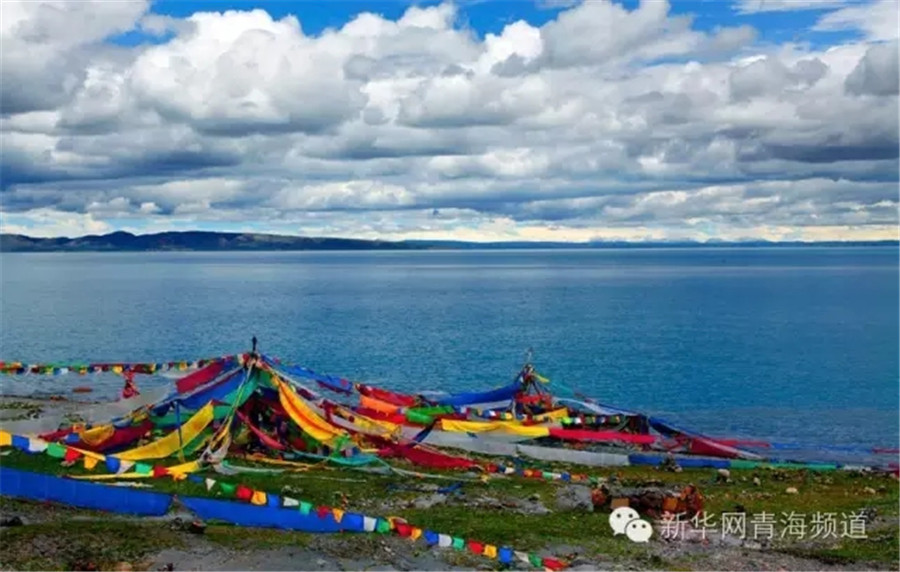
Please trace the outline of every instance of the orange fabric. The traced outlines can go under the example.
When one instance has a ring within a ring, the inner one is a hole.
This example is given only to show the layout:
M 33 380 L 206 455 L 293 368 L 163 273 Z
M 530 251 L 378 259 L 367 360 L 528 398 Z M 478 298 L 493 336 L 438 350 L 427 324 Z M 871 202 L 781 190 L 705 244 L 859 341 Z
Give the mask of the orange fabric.
M 364 395 L 360 395 L 360 405 L 363 407 L 384 413 L 390 414 L 399 412 L 399 407 L 395 405 L 373 398 Z

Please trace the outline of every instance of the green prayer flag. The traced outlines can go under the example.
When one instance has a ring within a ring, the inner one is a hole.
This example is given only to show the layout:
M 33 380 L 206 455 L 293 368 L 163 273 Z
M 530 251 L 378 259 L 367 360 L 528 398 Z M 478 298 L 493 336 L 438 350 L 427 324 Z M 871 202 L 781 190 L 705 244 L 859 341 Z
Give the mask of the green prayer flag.
M 453 537 L 452 540 L 452 547 L 457 550 L 464 550 L 465 548 L 465 543 L 464 539 L 457 537 Z
M 528 556 L 531 564 L 536 567 L 542 567 L 542 559 L 535 554 L 531 553 Z
M 49 443 L 46 449 L 46 453 L 51 456 L 57 458 L 63 458 L 65 455 L 66 448 L 58 443 Z
M 236 485 L 227 483 L 219 482 L 219 486 L 224 494 L 230 496 L 234 496 L 236 488 Z
M 301 501 L 299 507 L 301 514 L 306 515 L 310 513 L 312 509 L 312 505 L 308 502 L 304 501 Z
M 134 467 L 135 472 L 142 475 L 151 474 L 152 472 L 152 466 L 147 464 L 141 463 L 136 463 Z

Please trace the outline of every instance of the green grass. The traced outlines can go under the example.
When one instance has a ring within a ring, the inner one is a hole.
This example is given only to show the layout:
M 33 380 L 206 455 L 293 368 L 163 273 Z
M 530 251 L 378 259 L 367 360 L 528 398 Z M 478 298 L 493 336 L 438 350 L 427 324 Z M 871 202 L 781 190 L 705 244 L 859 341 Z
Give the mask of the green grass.
M 222 546 L 238 550 L 287 547 L 305 547 L 310 543 L 311 535 L 307 533 L 274 529 L 257 529 L 215 524 L 217 525 L 208 525 L 204 533 L 206 539 Z
M 137 562 L 157 551 L 182 545 L 183 537 L 159 523 L 149 524 L 127 522 L 127 532 L 124 523 L 116 520 L 102 521 L 85 520 L 81 521 L 61 520 L 3 529 L 3 541 L 0 545 L 0 564 L 4 569 L 25 570 L 61 570 L 84 569 L 84 565 L 94 564 L 99 570 L 110 570 L 119 562 Z

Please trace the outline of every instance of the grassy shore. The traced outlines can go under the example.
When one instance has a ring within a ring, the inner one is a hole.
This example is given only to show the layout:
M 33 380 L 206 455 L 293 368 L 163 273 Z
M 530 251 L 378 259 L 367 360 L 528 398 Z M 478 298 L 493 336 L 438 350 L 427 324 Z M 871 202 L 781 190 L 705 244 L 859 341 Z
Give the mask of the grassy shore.
M 525 460 L 529 468 L 585 473 L 600 477 L 612 491 L 658 489 L 677 491 L 690 483 L 698 487 L 715 526 L 705 542 L 664 539 L 657 533 L 648 544 L 633 544 L 621 535 L 614 536 L 608 522 L 609 510 L 571 504 L 573 491 L 588 499 L 591 492 L 581 485 L 522 478 L 428 471 L 441 479 L 393 474 L 383 475 L 319 465 L 301 471 L 225 476 L 210 472 L 201 476 L 299 499 L 318 505 L 340 506 L 372 516 L 401 516 L 416 526 L 451 535 L 569 559 L 575 569 L 766 569 L 817 570 L 822 569 L 899 570 L 900 486 L 894 476 L 861 472 L 823 472 L 779 469 L 733 470 L 725 483 L 714 469 L 688 469 L 675 473 L 648 467 L 594 468 Z M 382 535 L 353 534 L 315 535 L 268 529 L 250 529 L 209 522 L 203 534 L 193 534 L 172 523 L 176 517 L 189 522 L 192 518 L 175 502 L 171 514 L 155 519 L 139 519 L 0 497 L 2 517 L 20 516 L 25 524 L 1 529 L 0 569 L 111 569 L 126 561 L 133 569 L 155 569 L 171 562 L 175 569 L 278 569 L 282 570 L 395 569 L 403 570 L 490 569 L 499 563 L 469 553 L 426 547 L 424 542 Z M 815 514 L 833 513 L 838 517 L 862 511 L 867 515 L 864 539 L 841 538 L 841 521 L 837 525 L 837 538 L 780 537 L 788 514 L 803 515 L 807 528 Z M 0 465 L 49 474 L 70 475 L 106 472 L 103 464 L 88 472 L 80 462 L 65 468 L 60 459 L 4 448 Z M 744 541 L 734 535 L 721 535 L 721 513 L 746 511 L 747 523 L 767 512 L 776 521 L 774 540 L 754 539 L 749 527 Z M 183 496 L 221 496 L 221 492 L 192 482 L 150 478 L 137 480 L 142 487 Z M 52 404 L 10 399 L 0 402 L 0 415 L 6 419 L 33 418 Z M 440 494 L 437 489 L 457 482 L 461 485 L 454 493 Z M 63 412 L 79 404 L 61 401 L 51 405 Z M 413 471 L 420 469 L 393 459 L 391 465 Z M 240 459 L 233 463 L 258 468 L 268 466 Z
M 740 569 L 779 568 L 898 569 L 898 482 L 890 475 L 850 472 L 816 472 L 800 470 L 732 470 L 728 482 L 718 482 L 716 470 L 687 470 L 677 473 L 642 467 L 600 468 L 592 473 L 621 488 L 659 487 L 676 490 L 694 483 L 704 495 L 706 511 L 714 516 L 727 512 L 746 511 L 748 522 L 761 513 L 774 514 L 776 533 L 772 542 L 724 543 L 720 527 L 709 533 L 710 542 L 667 541 L 656 535 L 649 544 L 635 544 L 611 532 L 607 513 L 564 507 L 565 488 L 582 486 L 499 475 L 485 480 L 466 480 L 458 473 L 432 473 L 460 479 L 463 484 L 455 494 L 441 495 L 434 491 L 452 481 L 393 475 L 374 475 L 351 470 L 316 466 L 301 472 L 226 477 L 210 472 L 209 477 L 324 505 L 339 506 L 374 516 L 403 516 L 413 525 L 470 539 L 572 558 L 576 567 L 659 569 Z M 176 549 L 176 556 L 207 554 L 196 566 L 221 569 L 211 558 L 227 554 L 256 554 L 263 562 L 284 550 L 302 551 L 308 563 L 302 564 L 294 557 L 269 564 L 292 569 L 318 569 L 316 562 L 355 569 L 379 562 L 394 569 L 492 566 L 497 562 L 454 551 L 429 551 L 422 542 L 372 535 L 314 535 L 272 530 L 251 530 L 211 523 L 201 537 L 173 529 L 168 520 L 136 520 L 3 498 L 3 516 L 22 515 L 27 525 L 4 529 L 0 563 L 4 569 L 70 569 L 87 561 L 108 568 L 123 560 L 137 567 L 152 566 L 159 555 Z M 869 516 L 864 539 L 841 538 L 841 522 L 837 526 L 837 539 L 779 538 L 787 513 L 803 514 L 808 528 L 814 513 L 834 513 L 839 517 L 863 510 Z M 0 461 L 5 466 L 59 475 L 88 473 L 80 464 L 64 468 L 58 459 L 8 450 Z M 164 478 L 140 481 L 154 490 L 194 496 L 218 496 L 201 485 Z M 586 472 L 584 467 L 534 462 L 547 469 Z M 22 548 L 28 546 L 43 547 L 37 553 Z M 435 562 L 416 560 L 425 554 Z M 120 534 L 126 521 L 129 534 Z

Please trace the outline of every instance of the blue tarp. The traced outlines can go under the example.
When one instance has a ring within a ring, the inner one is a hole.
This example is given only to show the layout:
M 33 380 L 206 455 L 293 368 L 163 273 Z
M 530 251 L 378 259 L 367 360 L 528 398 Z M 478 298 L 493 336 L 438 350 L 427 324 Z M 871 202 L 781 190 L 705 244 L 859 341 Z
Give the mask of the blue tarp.
M 242 526 L 276 528 L 314 533 L 355 532 L 364 532 L 362 516 L 349 513 L 344 515 L 341 523 L 337 523 L 331 513 L 321 517 L 314 511 L 304 515 L 297 507 L 260 506 L 198 497 L 179 497 L 180 501 L 190 510 L 204 520 L 216 520 Z
M 352 392 L 354 388 L 352 383 L 346 379 L 335 376 L 320 374 L 302 366 L 290 365 L 285 365 L 273 362 L 271 359 L 265 358 L 266 362 L 276 369 L 279 369 L 291 375 L 315 381 L 326 388 L 336 392 L 348 394 Z
M 171 393 L 165 398 L 152 406 L 151 413 L 155 416 L 163 416 L 173 409 L 175 401 L 180 401 L 182 409 L 198 409 L 208 403 L 211 398 L 216 396 L 210 394 L 223 385 L 231 387 L 236 378 L 239 382 L 244 377 L 237 374 L 244 372 L 243 368 L 232 368 L 224 370 L 212 380 L 200 386 L 187 394 L 180 394 L 176 391 Z M 222 395 L 227 395 L 227 391 Z
M 677 457 L 675 459 L 676 463 L 684 468 L 731 468 L 731 462 L 727 459 L 697 458 Z M 628 454 L 629 465 L 639 466 L 659 466 L 665 459 L 664 455 L 641 454 Z
M 212 400 L 224 401 L 229 394 L 238 389 L 246 377 L 246 370 L 236 370 L 228 374 L 219 381 L 196 392 L 189 396 L 179 400 L 183 409 L 194 410 L 200 409 Z
M 522 388 L 520 381 L 515 381 L 509 385 L 484 392 L 474 392 L 453 394 L 435 399 L 435 403 L 439 405 L 450 405 L 455 406 L 497 402 L 507 400 L 511 400 Z
M 0 495 L 39 501 L 50 501 L 81 508 L 142 516 L 160 516 L 166 514 L 170 506 L 172 498 L 169 494 L 153 492 L 124 487 L 93 483 L 4 467 L 0 467 Z

